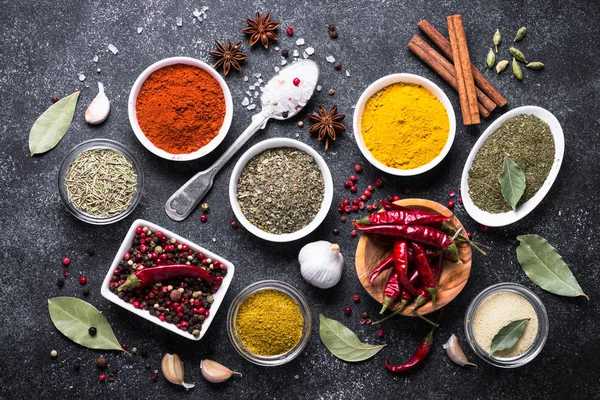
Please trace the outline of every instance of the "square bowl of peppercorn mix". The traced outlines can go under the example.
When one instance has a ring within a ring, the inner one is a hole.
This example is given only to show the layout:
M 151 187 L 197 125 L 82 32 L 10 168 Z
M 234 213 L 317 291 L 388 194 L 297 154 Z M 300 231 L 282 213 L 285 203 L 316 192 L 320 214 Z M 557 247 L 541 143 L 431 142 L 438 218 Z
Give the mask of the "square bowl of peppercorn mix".
M 127 233 L 103 282 L 101 293 L 106 299 L 162 327 L 191 340 L 200 340 L 208 329 L 224 298 L 234 274 L 234 265 L 230 262 L 206 249 L 148 221 L 139 219 L 134 221 Z

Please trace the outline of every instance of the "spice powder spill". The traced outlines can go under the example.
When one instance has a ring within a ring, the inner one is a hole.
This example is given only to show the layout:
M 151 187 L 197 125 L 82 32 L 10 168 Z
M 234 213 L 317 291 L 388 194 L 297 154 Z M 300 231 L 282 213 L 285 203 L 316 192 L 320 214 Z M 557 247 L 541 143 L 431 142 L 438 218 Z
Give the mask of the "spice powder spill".
M 244 168 L 237 183 L 237 198 L 241 211 L 251 224 L 264 231 L 274 234 L 283 234 L 295 232 L 303 228 L 313 221 L 320 209 L 324 196 L 325 185 L 323 176 L 317 164 L 312 157 L 303 151 L 292 148 L 278 148 L 267 150 L 253 157 Z
M 181 64 L 176 64 L 164 67 L 150 74 L 142 86 L 136 100 L 136 116 L 140 127 L 145 136 L 157 147 L 171 154 L 189 154 L 207 145 L 213 138 L 217 136 L 225 118 L 226 110 L 224 93 L 218 81 L 207 72 L 200 68 L 191 65 Z
M 123 154 L 110 149 L 87 150 L 78 155 L 70 165 L 66 174 L 65 183 L 68 199 L 75 208 L 95 217 L 108 217 L 120 214 L 128 207 L 136 191 L 137 176 L 131 163 Z
M 491 295 L 482 301 L 475 313 L 473 319 L 473 333 L 476 341 L 486 352 L 490 351 L 492 340 L 499 330 L 512 321 L 516 320 L 530 318 L 521 337 L 514 346 L 508 349 L 495 352 L 493 357 L 498 358 L 504 358 L 515 357 L 523 353 L 530 348 L 536 337 L 538 330 L 538 321 L 536 312 L 530 302 L 522 296 L 518 294 L 510 292 L 500 292 Z
M 274 356 L 283 354 L 295 347 L 301 341 L 304 320 L 300 308 L 294 299 L 285 293 L 274 289 L 265 289 L 252 294 L 241 304 L 236 317 L 235 326 L 237 334 L 244 346 L 255 355 L 264 356 Z
M 365 145 L 373 157 L 388 167 L 406 170 L 417 168 L 430 162 L 441 153 L 448 139 L 450 126 L 449 118 L 445 108 L 435 95 L 419 85 L 400 83 L 395 83 L 378 92 L 367 100 L 361 122 L 362 135 Z
M 541 187 L 549 174 L 554 161 L 555 151 L 555 144 L 549 125 L 534 115 L 519 115 L 509 119 L 490 135 L 478 152 L 469 171 L 469 192 L 474 204 L 482 210 L 493 213 L 507 212 L 511 210 L 502 194 L 498 176 L 502 172 L 504 157 L 509 156 L 519 167 L 524 172 L 526 179 L 526 185 L 524 193 L 519 203 L 521 204 L 533 197 Z

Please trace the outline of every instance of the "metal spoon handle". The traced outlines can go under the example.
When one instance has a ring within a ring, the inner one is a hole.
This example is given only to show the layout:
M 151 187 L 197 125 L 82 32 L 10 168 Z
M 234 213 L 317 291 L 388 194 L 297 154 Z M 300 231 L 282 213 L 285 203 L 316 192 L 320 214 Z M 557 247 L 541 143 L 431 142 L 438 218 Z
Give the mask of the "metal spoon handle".
M 172 219 L 176 221 L 181 221 L 188 217 L 210 189 L 214 178 L 217 173 L 229 160 L 248 140 L 256 131 L 264 128 L 267 122 L 270 117 L 261 113 L 253 115 L 251 124 L 246 129 L 211 167 L 196 174 L 180 188 L 166 201 L 165 208 L 166 214 Z

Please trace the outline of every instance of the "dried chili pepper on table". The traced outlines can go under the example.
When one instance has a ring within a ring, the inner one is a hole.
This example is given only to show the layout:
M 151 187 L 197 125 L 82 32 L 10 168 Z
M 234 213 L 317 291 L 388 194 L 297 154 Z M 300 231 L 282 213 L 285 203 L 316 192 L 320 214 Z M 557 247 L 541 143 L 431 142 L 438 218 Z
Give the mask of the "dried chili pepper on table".
M 414 211 L 396 210 L 391 210 L 387 211 L 381 212 L 371 214 L 357 221 L 358 224 L 363 225 L 426 225 L 435 224 L 441 226 L 442 223 L 449 221 L 449 218 L 439 214 L 427 214 Z
M 354 221 L 355 228 L 367 234 L 372 234 L 384 236 L 389 236 L 401 239 L 414 241 L 438 249 L 447 249 L 454 244 L 452 238 L 444 233 L 432 227 L 421 225 L 389 225 L 367 226 L 361 225 Z
M 389 359 L 385 359 L 385 365 L 387 369 L 391 372 L 396 373 L 406 371 L 411 369 L 422 363 L 429 353 L 432 346 L 433 338 L 433 333 L 435 328 L 432 329 L 425 337 L 420 343 L 415 353 L 411 359 L 405 363 L 398 365 L 392 365 L 389 363 Z
M 431 297 L 433 307 L 435 307 L 437 299 L 437 293 L 439 289 L 438 285 L 428 261 L 424 248 L 417 243 L 411 242 L 410 245 L 414 253 L 415 264 L 420 276 L 421 282 L 423 284 L 423 288 Z M 427 300 L 421 293 L 415 300 L 415 305 L 413 306 L 413 310 L 423 304 Z
M 394 266 L 394 262 L 393 256 L 390 255 L 382 260 L 371 272 L 368 277 L 369 284 L 370 283 L 371 283 L 384 271 L 393 267 Z
M 118 287 L 118 291 L 128 288 L 134 288 L 151 285 L 171 278 L 180 277 L 200 278 L 210 283 L 215 284 L 222 282 L 223 278 L 220 276 L 214 276 L 210 274 L 205 270 L 199 267 L 185 264 L 174 264 L 172 265 L 160 266 L 141 269 L 129 275 L 125 283 Z

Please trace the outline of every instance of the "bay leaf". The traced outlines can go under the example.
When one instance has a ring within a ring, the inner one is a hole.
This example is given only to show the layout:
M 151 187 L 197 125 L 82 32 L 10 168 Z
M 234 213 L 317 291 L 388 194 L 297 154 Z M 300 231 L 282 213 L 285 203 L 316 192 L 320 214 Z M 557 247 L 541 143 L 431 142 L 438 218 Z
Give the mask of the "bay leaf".
M 504 157 L 503 170 L 499 175 L 499 181 L 501 185 L 501 192 L 508 205 L 515 211 L 517 204 L 521 198 L 525 190 L 526 184 L 525 179 L 525 175 L 515 162 L 509 157 Z
M 497 351 L 508 349 L 514 346 L 521 337 L 525 328 L 525 327 L 529 320 L 529 318 L 512 321 L 500 329 L 496 335 L 493 338 L 491 343 L 490 354 L 491 355 Z
M 48 299 L 48 308 L 52 322 L 59 331 L 73 341 L 85 347 L 93 349 L 114 350 L 124 351 L 121 347 L 109 324 L 103 315 L 92 305 L 82 300 L 72 297 L 56 297 Z M 97 331 L 96 335 L 92 336 L 87 330 L 91 327 L 95 327 Z
M 78 91 L 68 96 L 61 99 L 48 108 L 35 122 L 30 131 L 29 136 L 29 147 L 31 155 L 43 153 L 52 149 L 56 146 L 66 133 L 71 124 L 80 92 Z
M 341 323 L 335 320 L 327 318 L 322 314 L 320 314 L 320 322 L 319 333 L 322 342 L 332 354 L 343 361 L 352 362 L 362 361 L 370 358 L 382 349 L 387 344 L 379 345 L 370 345 L 361 342 L 355 333 Z
M 583 296 L 589 300 L 589 298 L 583 291 L 567 265 L 554 247 L 549 244 L 545 239 L 538 235 L 531 234 L 517 236 L 517 238 L 520 242 L 517 252 L 517 257 L 520 264 L 524 271 L 531 280 L 543 289 L 557 295 L 572 297 Z

